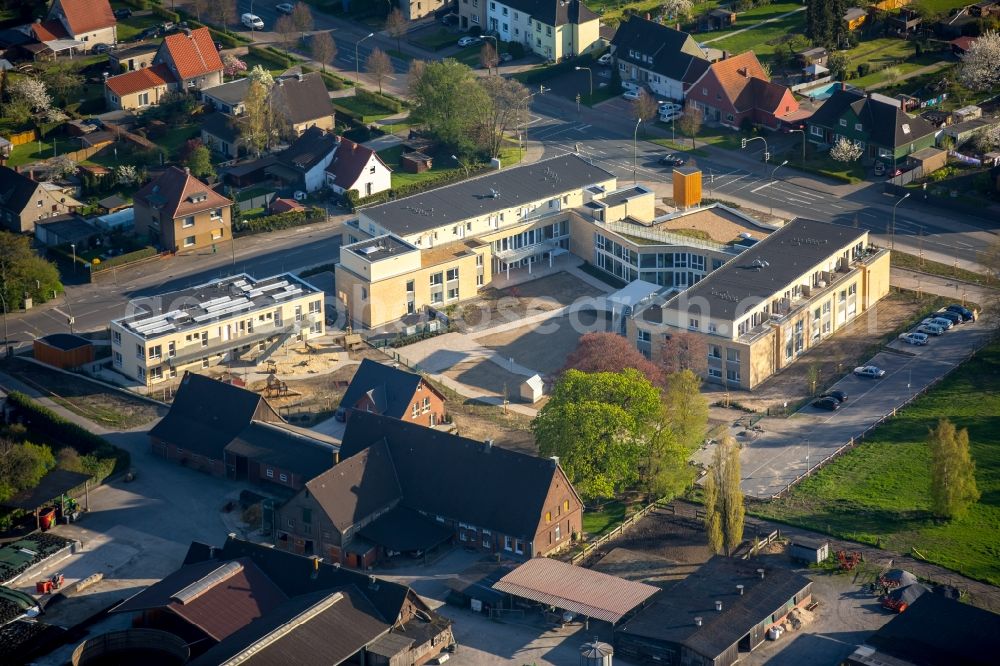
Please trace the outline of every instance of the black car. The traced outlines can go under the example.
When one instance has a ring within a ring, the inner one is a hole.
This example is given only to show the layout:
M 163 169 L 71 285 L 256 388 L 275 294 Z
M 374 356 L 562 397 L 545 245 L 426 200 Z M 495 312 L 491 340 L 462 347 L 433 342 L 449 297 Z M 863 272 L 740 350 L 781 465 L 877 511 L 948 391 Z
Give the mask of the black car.
M 688 160 L 684 157 L 676 154 L 666 154 L 660 158 L 659 163 L 666 166 L 684 166 Z
M 136 39 L 140 41 L 157 37 L 161 31 L 161 26 L 152 26 L 145 29 L 138 35 Z
M 949 310 L 944 310 L 933 314 L 936 317 L 947 319 L 955 325 L 962 324 L 965 320 L 962 315 Z
M 812 403 L 813 406 L 818 408 L 830 411 L 835 411 L 839 409 L 841 403 L 835 398 L 831 396 L 823 397 L 816 400 Z
M 341 407 L 336 410 L 334 415 L 336 420 L 339 422 L 346 422 L 347 413 L 346 409 Z
M 126 19 L 130 17 L 133 13 L 131 9 L 127 8 L 118 8 L 113 11 L 113 14 L 116 19 Z
M 946 307 L 946 311 L 960 315 L 964 321 L 973 321 L 975 317 L 974 313 L 967 308 L 958 304 L 953 304 Z
M 846 402 L 848 399 L 848 395 L 846 392 L 839 390 L 832 390 L 821 395 L 820 398 L 832 398 L 836 400 L 840 403 Z

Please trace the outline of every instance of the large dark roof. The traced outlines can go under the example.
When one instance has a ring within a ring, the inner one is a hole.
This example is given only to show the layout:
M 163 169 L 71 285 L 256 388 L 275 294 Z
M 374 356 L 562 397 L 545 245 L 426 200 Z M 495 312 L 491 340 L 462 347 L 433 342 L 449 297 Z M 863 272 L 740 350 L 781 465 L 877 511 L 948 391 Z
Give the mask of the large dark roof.
M 70 471 L 56 468 L 44 475 L 35 487 L 23 491 L 3 502 L 0 502 L 0 506 L 15 508 L 32 511 L 58 498 L 62 495 L 84 484 L 92 477 L 88 474 Z
M 798 218 L 755 244 L 752 249 L 746 251 L 666 303 L 663 309 L 680 309 L 701 308 L 705 315 L 721 319 L 734 319 L 741 314 L 738 309 L 746 307 L 751 299 L 766 299 L 842 247 L 859 242 L 866 231 L 847 226 Z
M 168 414 L 150 430 L 149 436 L 174 444 L 188 451 L 213 459 L 222 460 L 224 447 L 249 425 L 263 399 L 254 392 L 201 375 L 187 372 L 182 380 Z
M 220 112 L 205 114 L 200 123 L 201 129 L 218 138 L 229 143 L 235 143 L 240 137 L 240 133 L 236 122 L 232 117 Z
M 836 131 L 840 128 L 839 121 L 849 107 L 862 124 L 865 132 L 869 133 L 869 142 L 894 148 L 936 132 L 936 128 L 924 118 L 908 116 L 896 105 L 876 94 L 866 96 L 863 92 L 851 90 L 836 90 L 810 118 L 808 123 Z
M 501 448 L 418 425 L 370 413 L 355 411 L 348 421 L 342 447 L 342 456 L 348 456 L 384 441 L 395 468 L 402 494 L 401 505 L 432 515 L 441 515 L 489 529 L 494 529 L 513 536 L 533 537 L 542 512 L 545 499 L 559 469 L 554 461 Z
M 273 103 L 286 114 L 291 124 L 298 124 L 316 120 L 334 115 L 334 110 L 328 92 L 319 72 L 313 72 L 301 75 L 301 80 L 296 76 L 278 78 L 272 90 L 274 96 Z
M 353 187 L 361 176 L 365 167 L 373 156 L 387 169 L 391 170 L 376 152 L 369 148 L 354 142 L 344 137 L 340 137 L 339 144 L 332 161 L 327 168 L 327 172 L 334 177 L 334 184 L 345 189 L 349 189 Z
M 615 55 L 617 59 L 627 62 L 677 81 L 682 81 L 694 61 L 703 61 L 706 67 L 708 63 L 694 39 L 687 33 L 632 15 L 627 22 L 620 25 L 611 44 L 616 47 Z M 645 61 L 645 57 L 651 58 L 652 62 Z
M 925 593 L 865 642 L 881 651 L 919 666 L 986 666 L 995 664 L 1000 651 L 1000 615 L 934 593 Z
M 39 183 L 16 171 L 5 166 L 0 166 L 0 206 L 19 213 L 26 207 L 38 187 Z
M 337 145 L 337 138 L 333 133 L 329 133 L 316 126 L 312 126 L 308 129 L 286 149 L 279 153 L 278 158 L 281 163 L 291 168 L 304 172 L 308 171 L 336 149 Z
M 353 408 L 362 397 L 368 394 L 375 406 L 378 413 L 398 419 L 405 416 L 411 405 L 421 381 L 420 375 L 379 363 L 370 359 L 363 359 L 340 403 L 342 407 Z M 424 390 L 434 391 L 429 384 Z
M 424 231 L 551 197 L 615 178 L 613 174 L 572 153 L 530 164 L 496 171 L 448 186 L 437 188 L 387 203 L 363 209 L 361 213 L 390 232 L 403 236 Z M 493 191 L 500 195 L 494 198 Z
M 73 334 L 55 333 L 44 336 L 38 340 L 52 347 L 65 351 L 67 351 L 91 345 L 93 343 L 86 338 Z
M 552 26 L 559 26 L 568 23 L 581 23 L 600 18 L 580 0 L 505 0 L 504 4 L 531 16 L 531 18 Z
M 230 105 L 235 106 L 244 101 L 249 90 L 252 79 L 248 76 L 236 79 L 232 81 L 208 88 L 202 90 L 202 95 L 211 97 Z
M 424 517 L 416 511 L 405 507 L 397 506 L 364 527 L 357 533 L 363 538 L 390 550 L 399 552 L 426 551 L 451 539 L 454 534 L 453 530 Z
M 768 568 L 763 579 L 755 571 L 762 566 L 756 562 L 744 562 L 716 556 L 638 613 L 617 630 L 621 633 L 684 646 L 709 659 L 714 659 L 736 643 L 756 625 L 780 609 L 790 600 L 810 587 L 812 582 L 793 571 L 781 568 Z M 715 611 L 715 601 L 722 601 L 722 612 Z M 703 624 L 698 627 L 695 622 L 695 617 L 701 617 Z M 743 596 L 738 592 L 737 585 L 744 585 Z
M 332 446 L 315 440 L 279 425 L 255 421 L 244 428 L 224 449 L 229 454 L 239 455 L 266 465 L 271 465 L 297 474 L 308 480 L 331 468 L 335 461 L 336 449 Z
M 401 493 L 393 463 L 384 444 L 375 441 L 374 445 L 355 453 L 344 454 L 346 458 L 332 468 L 309 481 L 305 486 L 321 506 L 338 530 L 343 531 L 376 512 L 392 505 L 400 499 Z

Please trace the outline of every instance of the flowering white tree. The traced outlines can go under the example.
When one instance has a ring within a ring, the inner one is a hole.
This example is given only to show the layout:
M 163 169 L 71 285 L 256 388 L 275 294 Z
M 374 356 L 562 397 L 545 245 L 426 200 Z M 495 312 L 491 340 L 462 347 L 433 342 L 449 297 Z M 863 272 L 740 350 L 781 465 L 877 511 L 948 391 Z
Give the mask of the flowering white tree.
M 21 100 L 28 104 L 34 113 L 48 113 L 52 107 L 52 99 L 43 82 L 35 78 L 26 76 L 17 79 L 8 88 L 12 100 Z
M 56 177 L 64 177 L 75 174 L 78 167 L 77 163 L 65 155 L 59 155 L 48 162 L 51 174 Z
M 226 76 L 232 77 L 247 71 L 247 66 L 245 62 L 234 55 L 230 54 L 226 54 L 223 58 L 224 72 Z
M 116 167 L 114 171 L 114 177 L 116 182 L 127 185 L 130 185 L 134 183 L 138 180 L 138 172 L 135 166 L 126 164 L 123 164 Z
M 690 13 L 692 6 L 691 0 L 667 0 L 660 5 L 665 15 L 675 18 L 680 17 L 687 17 Z
M 983 153 L 989 152 L 1000 148 L 1000 125 L 995 125 L 976 134 L 973 140 L 976 149 Z
M 993 31 L 989 31 L 976 38 L 964 56 L 959 71 L 959 79 L 963 86 L 975 91 L 990 91 L 1000 85 L 1000 33 Z
M 260 84 L 269 91 L 274 83 L 273 75 L 267 70 L 260 65 L 255 65 L 249 72 L 248 76 L 254 81 Z
M 840 136 L 830 150 L 830 156 L 835 160 L 841 162 L 853 162 L 860 158 L 864 151 L 862 146 L 858 143 Z

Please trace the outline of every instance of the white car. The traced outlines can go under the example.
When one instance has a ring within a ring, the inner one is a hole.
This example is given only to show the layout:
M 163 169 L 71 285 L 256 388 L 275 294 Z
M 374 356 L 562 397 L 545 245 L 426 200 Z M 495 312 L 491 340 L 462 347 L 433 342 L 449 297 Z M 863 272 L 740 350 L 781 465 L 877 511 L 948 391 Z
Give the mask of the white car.
M 927 322 L 922 324 L 917 328 L 917 332 L 933 336 L 938 336 L 943 334 L 945 330 L 943 327 L 935 323 Z
M 675 109 L 665 110 L 661 109 L 659 115 L 659 120 L 662 122 L 672 122 L 679 119 L 683 116 L 683 111 L 679 109 Z
M 905 343 L 918 346 L 926 345 L 928 341 L 928 334 L 917 332 L 912 332 L 910 333 L 905 333 L 900 335 L 900 339 Z
M 463 48 L 469 46 L 474 45 L 481 42 L 482 40 L 481 38 L 473 36 L 464 36 L 458 40 L 458 46 Z
M 627 90 L 622 96 L 625 100 L 634 101 L 640 99 L 641 95 L 641 90 Z
M 860 377 L 875 378 L 880 378 L 885 375 L 885 371 L 873 365 L 867 365 L 869 366 L 856 367 L 853 371 L 854 374 Z
M 253 30 L 264 30 L 264 24 L 261 18 L 255 14 L 245 13 L 241 17 L 241 21 L 244 26 Z
M 602 65 L 606 65 L 611 64 L 612 60 L 612 56 L 610 53 L 606 53 L 598 58 L 597 62 Z
M 921 322 L 923 325 L 932 324 L 936 325 L 940 327 L 946 331 L 951 329 L 954 325 L 950 320 L 942 318 L 936 317 L 930 317 L 925 319 Z
M 659 112 L 662 113 L 666 111 L 677 110 L 682 110 L 682 105 L 672 102 L 662 102 L 658 107 Z

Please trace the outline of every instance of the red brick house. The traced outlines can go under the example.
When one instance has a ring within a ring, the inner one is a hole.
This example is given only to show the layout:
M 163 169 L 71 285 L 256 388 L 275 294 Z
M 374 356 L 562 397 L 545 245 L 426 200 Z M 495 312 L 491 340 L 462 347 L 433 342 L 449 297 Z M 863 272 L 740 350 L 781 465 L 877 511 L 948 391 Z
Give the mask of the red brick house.
M 303 490 L 275 512 L 275 541 L 279 548 L 302 554 L 315 554 L 352 568 L 371 567 L 377 560 L 400 553 L 424 554 L 447 542 L 456 542 L 485 553 L 499 553 L 509 558 L 527 558 L 549 554 L 569 546 L 582 528 L 582 502 L 556 460 L 539 458 L 367 412 L 354 412 L 348 421 L 339 464 L 308 482 Z
M 434 426 L 443 422 L 445 414 L 445 397 L 419 375 L 373 361 L 364 358 L 339 405 L 344 409 L 374 413 L 427 426 Z
M 783 117 L 798 111 L 799 106 L 790 89 L 770 81 L 769 77 L 752 51 L 747 52 L 713 63 L 697 81 L 687 90 L 686 103 L 700 110 L 705 121 L 739 129 L 747 120 L 755 125 L 775 129 L 780 127 Z

